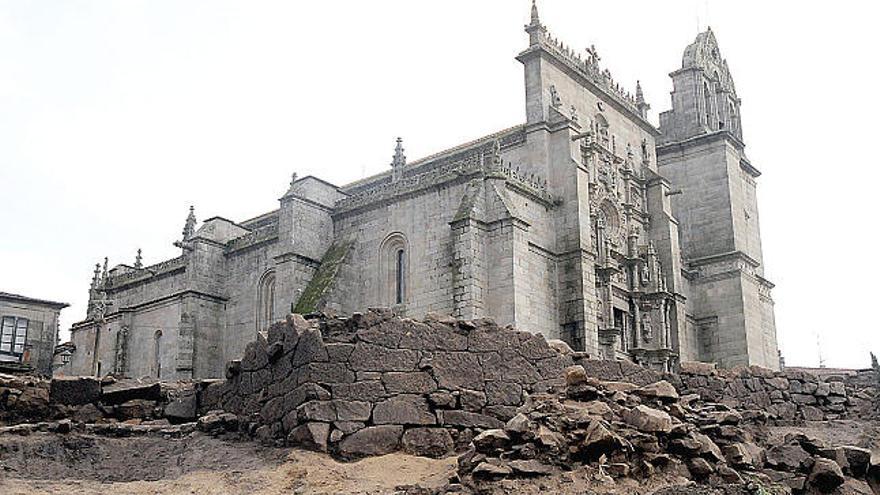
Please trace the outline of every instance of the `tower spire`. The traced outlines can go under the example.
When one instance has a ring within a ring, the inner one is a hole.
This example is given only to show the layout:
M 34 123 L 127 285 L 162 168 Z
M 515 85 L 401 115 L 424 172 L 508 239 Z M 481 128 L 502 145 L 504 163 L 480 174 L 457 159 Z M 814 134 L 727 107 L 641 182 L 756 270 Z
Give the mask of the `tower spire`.
M 139 269 L 143 268 L 142 259 L 142 252 L 141 248 L 138 248 L 134 264 L 134 268 Z
M 643 91 L 639 81 L 637 80 L 635 100 L 635 103 L 640 115 L 644 118 L 647 118 L 647 113 L 651 106 L 645 101 Z
M 530 46 L 534 46 L 540 44 L 541 40 L 546 34 L 546 28 L 541 24 L 537 6 L 535 0 L 532 0 L 530 19 L 530 24 L 525 26 L 525 30 L 529 35 L 529 40 Z
M 406 165 L 406 157 L 404 154 L 404 149 L 402 145 L 402 138 L 398 137 L 396 140 L 396 145 L 392 163 L 391 165 L 392 169 L 392 181 L 396 181 L 403 177 L 403 170 Z
M 189 211 L 182 234 L 183 236 L 183 242 L 191 239 L 195 232 L 196 218 L 194 212 L 194 206 L 191 205 Z

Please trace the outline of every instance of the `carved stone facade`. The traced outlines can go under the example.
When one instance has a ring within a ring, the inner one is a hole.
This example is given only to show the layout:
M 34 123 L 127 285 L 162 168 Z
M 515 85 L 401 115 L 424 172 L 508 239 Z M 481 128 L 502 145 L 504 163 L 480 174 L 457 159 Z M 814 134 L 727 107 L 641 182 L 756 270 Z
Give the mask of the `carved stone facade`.
M 328 310 L 347 315 L 374 306 L 392 307 L 403 315 L 419 317 L 431 311 L 468 319 L 484 317 L 565 341 L 595 357 L 630 360 L 664 370 L 684 361 L 714 361 L 726 366 L 749 364 L 778 368 L 770 284 L 763 277 L 755 188 L 757 173 L 743 154 L 739 106 L 731 78 L 710 31 L 686 49 L 683 68 L 674 73 L 673 110 L 661 114 L 661 130 L 649 123 L 641 87 L 628 94 L 602 66 L 595 47 L 582 57 L 551 37 L 533 6 L 528 47 L 516 58 L 525 66 L 526 122 L 415 162 L 407 160 L 398 138 L 389 171 L 341 187 L 313 177 L 294 178 L 276 210 L 240 223 L 214 217 L 197 227 L 192 211 L 178 244 L 182 256 L 152 266 L 124 265 L 96 270 L 88 318 L 73 327 L 74 368 L 83 374 L 117 373 L 175 378 L 220 376 L 226 360 L 239 358 L 254 334 L 290 311 Z

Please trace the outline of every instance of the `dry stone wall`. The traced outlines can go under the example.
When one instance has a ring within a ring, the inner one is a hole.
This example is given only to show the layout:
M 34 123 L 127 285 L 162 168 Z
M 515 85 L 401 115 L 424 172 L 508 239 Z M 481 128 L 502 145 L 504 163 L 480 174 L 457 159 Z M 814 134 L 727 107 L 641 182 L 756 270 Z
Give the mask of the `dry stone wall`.
M 716 370 L 712 365 L 695 364 L 684 366 L 674 380 L 682 394 L 696 393 L 705 401 L 722 403 L 738 409 L 759 409 L 767 412 L 772 420 L 786 422 L 831 420 L 847 417 L 851 406 L 855 405 L 844 381 L 826 380 L 808 372 L 797 370 L 773 371 L 758 367 L 745 367 L 728 370 Z
M 239 416 L 248 431 L 264 441 L 300 445 L 349 457 L 381 454 L 400 449 L 420 455 L 441 456 L 468 445 L 475 433 L 488 428 L 497 428 L 513 417 L 527 394 L 542 392 L 563 383 L 563 370 L 574 361 L 550 347 L 542 336 L 498 326 L 490 320 L 461 321 L 429 314 L 424 321 L 396 318 L 391 311 L 378 309 L 347 318 L 305 317 L 295 314 L 269 328 L 268 333 L 247 346 L 243 359 L 228 364 L 227 381 L 207 387 L 202 401 Z

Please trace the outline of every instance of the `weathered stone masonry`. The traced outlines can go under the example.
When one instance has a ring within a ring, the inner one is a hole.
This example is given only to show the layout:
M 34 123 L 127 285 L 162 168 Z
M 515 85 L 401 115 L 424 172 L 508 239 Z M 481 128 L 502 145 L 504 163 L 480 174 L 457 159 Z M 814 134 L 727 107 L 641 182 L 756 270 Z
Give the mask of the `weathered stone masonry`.
M 562 341 L 594 358 L 629 360 L 664 372 L 690 361 L 716 362 L 723 367 L 750 365 L 779 369 L 771 287 L 764 274 L 756 196 L 758 172 L 745 155 L 739 101 L 730 72 L 711 30 L 700 34 L 684 51 L 681 68 L 673 72 L 672 109 L 661 114 L 659 129 L 649 122 L 648 105 L 638 84 L 631 94 L 602 66 L 595 48 L 579 55 L 550 34 L 533 7 L 527 27 L 528 45 L 516 56 L 524 71 L 525 119 L 518 124 L 421 159 L 408 161 L 398 139 L 389 170 L 345 185 L 333 185 L 315 177 L 294 177 L 275 210 L 240 223 L 216 216 L 198 225 L 192 211 L 185 224 L 178 258 L 144 267 L 139 256 L 133 264 L 95 270 L 87 319 L 72 326 L 73 353 L 69 373 L 174 379 L 222 377 L 224 362 L 241 357 L 245 347 L 263 329 L 292 310 L 303 313 L 315 310 L 349 314 L 371 307 L 392 307 L 398 314 L 418 318 L 431 312 L 467 319 L 490 317 L 499 323 Z
M 573 360 L 550 347 L 543 336 L 501 328 L 489 320 L 458 321 L 448 318 L 432 317 L 423 322 L 393 317 L 389 310 L 375 310 L 346 319 L 303 319 L 299 314 L 272 326 L 267 335 L 248 345 L 243 360 L 229 363 L 229 381 L 209 387 L 205 392 L 225 410 L 253 422 L 258 438 L 287 440 L 348 456 L 375 454 L 396 450 L 399 446 L 413 453 L 440 455 L 467 444 L 476 430 L 499 427 L 514 415 L 525 394 L 539 392 L 563 383 L 563 371 Z

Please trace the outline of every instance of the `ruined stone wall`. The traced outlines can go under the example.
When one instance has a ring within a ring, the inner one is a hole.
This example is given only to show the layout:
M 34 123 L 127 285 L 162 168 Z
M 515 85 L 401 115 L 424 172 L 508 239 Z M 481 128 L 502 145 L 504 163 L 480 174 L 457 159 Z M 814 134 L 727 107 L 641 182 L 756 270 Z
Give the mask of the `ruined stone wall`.
M 428 315 L 424 322 L 397 318 L 389 310 L 373 310 L 347 318 L 315 318 L 307 320 L 296 314 L 270 328 L 268 334 L 247 346 L 243 360 L 231 362 L 227 371 L 228 381 L 207 387 L 201 401 L 204 408 L 218 407 L 241 416 L 244 427 L 263 440 L 302 445 L 348 457 L 386 453 L 399 448 L 422 455 L 442 455 L 468 443 L 476 430 L 499 427 L 514 415 L 526 394 L 542 391 L 563 382 L 563 370 L 573 361 L 550 347 L 542 336 L 499 327 L 490 320 L 459 321 Z
M 758 367 L 745 367 L 728 370 L 717 370 L 709 365 L 684 366 L 674 383 L 682 394 L 697 393 L 705 401 L 723 403 L 739 409 L 759 409 L 767 412 L 771 419 L 783 422 L 793 422 L 803 420 L 829 420 L 847 417 L 850 408 L 853 404 L 844 381 L 827 381 L 813 374 L 798 370 L 774 371 Z

